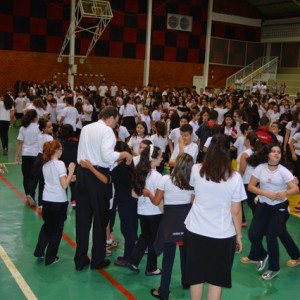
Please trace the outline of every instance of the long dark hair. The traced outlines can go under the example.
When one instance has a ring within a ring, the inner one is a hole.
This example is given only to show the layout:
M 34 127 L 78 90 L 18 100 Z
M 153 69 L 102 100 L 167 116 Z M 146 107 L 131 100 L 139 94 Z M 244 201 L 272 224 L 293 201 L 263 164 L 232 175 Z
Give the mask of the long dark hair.
M 299 119 L 300 109 L 298 108 L 292 112 L 292 122 L 291 126 L 294 127 L 296 127 L 299 122 Z
M 3 99 L 5 109 L 7 110 L 11 110 L 13 107 L 14 102 L 13 101 L 11 97 L 7 94 L 4 95 L 4 101 Z
M 22 125 L 25 129 L 26 128 L 32 123 L 34 119 L 38 117 L 37 112 L 36 110 L 32 109 L 31 109 L 26 112 L 26 113 L 23 117 L 21 121 L 21 127 Z
M 143 138 L 145 138 L 148 134 L 148 130 L 147 125 L 144 121 L 140 121 L 136 123 L 135 129 L 132 135 L 133 136 L 135 137 L 138 136 L 137 132 L 136 127 L 139 125 L 143 126 L 144 130 L 144 134 Z
M 247 162 L 250 166 L 255 167 L 261 164 L 269 162 L 268 161 L 268 154 L 271 153 L 273 147 L 277 147 L 281 149 L 279 144 L 275 143 L 271 143 L 273 144 L 268 144 L 266 145 L 258 151 L 246 159 Z M 283 164 L 283 155 L 281 155 L 281 159 L 280 164 Z
M 151 160 L 156 158 L 159 156 L 160 148 L 150 145 L 143 150 L 140 156 L 140 160 L 135 169 L 133 179 L 133 188 L 135 192 L 138 196 L 141 196 L 145 187 L 146 180 L 149 173 L 151 169 Z M 149 154 L 150 156 L 150 150 L 153 146 L 153 151 L 150 159 Z
M 191 172 L 192 166 L 193 168 L 194 162 L 192 156 L 186 153 L 183 153 L 178 155 L 176 159 L 176 163 L 173 171 L 170 176 L 172 183 L 176 186 L 183 190 L 191 190 L 193 189 L 189 184 Z
M 222 134 L 217 134 L 212 137 L 211 143 L 205 156 L 202 166 L 200 170 L 200 176 L 212 181 L 218 183 L 222 180 L 226 181 L 226 180 L 232 176 L 233 172 L 230 156 L 230 143 L 226 136 Z

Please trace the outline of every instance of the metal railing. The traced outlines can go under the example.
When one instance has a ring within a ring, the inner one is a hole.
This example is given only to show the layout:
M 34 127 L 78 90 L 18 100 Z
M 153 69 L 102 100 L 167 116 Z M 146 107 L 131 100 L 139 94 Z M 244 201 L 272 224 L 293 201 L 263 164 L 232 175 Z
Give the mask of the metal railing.
M 259 58 L 253 62 L 237 72 L 227 78 L 226 83 L 226 88 L 235 88 L 238 83 L 240 89 L 246 89 L 251 87 L 254 81 L 263 81 L 267 82 L 272 79 L 276 79 L 278 59 L 278 57 L 268 57 L 264 56 Z

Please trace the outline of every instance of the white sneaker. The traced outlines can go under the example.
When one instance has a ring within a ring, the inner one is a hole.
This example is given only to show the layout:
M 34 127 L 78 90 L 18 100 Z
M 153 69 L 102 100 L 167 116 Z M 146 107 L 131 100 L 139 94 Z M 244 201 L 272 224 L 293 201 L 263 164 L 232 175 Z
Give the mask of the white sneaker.
M 26 197 L 29 202 L 30 206 L 36 206 L 36 202 L 35 201 L 32 197 L 32 196 L 28 194 Z
M 261 275 L 262 279 L 266 280 L 270 280 L 272 279 L 280 273 L 280 270 L 276 271 L 273 271 L 269 270 L 263 274 L 262 273 L 262 277 Z
M 257 271 L 262 271 L 265 267 L 269 257 L 268 253 L 264 259 L 257 262 Z

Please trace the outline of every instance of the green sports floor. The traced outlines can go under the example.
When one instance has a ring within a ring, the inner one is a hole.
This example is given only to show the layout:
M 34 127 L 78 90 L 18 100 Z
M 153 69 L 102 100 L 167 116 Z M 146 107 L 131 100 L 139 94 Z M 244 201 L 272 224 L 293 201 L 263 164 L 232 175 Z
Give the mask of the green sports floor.
M 68 218 L 65 224 L 64 234 L 59 251 L 60 261 L 56 264 L 46 268 L 42 261 L 34 258 L 32 253 L 35 246 L 42 221 L 40 213 L 35 209 L 30 208 L 27 204 L 23 193 L 21 172 L 20 165 L 7 164 L 9 172 L 3 177 L 0 176 L 0 299 L 56 299 L 72 300 L 81 299 L 154 299 L 150 294 L 150 289 L 159 287 L 159 277 L 146 277 L 144 273 L 136 274 L 125 268 L 121 268 L 111 264 L 107 269 L 99 271 L 86 269 L 80 272 L 75 270 L 73 261 L 75 242 L 75 210 L 69 209 Z M 284 265 L 289 258 L 284 248 L 280 245 L 280 257 L 281 273 L 271 281 L 265 281 L 261 279 L 253 264 L 245 265 L 239 262 L 240 257 L 248 255 L 249 245 L 247 237 L 247 227 L 243 231 L 244 249 L 242 254 L 236 256 L 232 272 L 233 282 L 233 288 L 223 291 L 223 300 L 256 300 L 267 299 L 278 300 L 299 299 L 300 291 L 300 265 L 292 269 Z M 180 282 L 180 274 L 178 255 L 175 261 L 171 286 L 170 299 L 189 299 L 189 291 L 182 290 Z M 10 128 L 9 156 L 3 156 L 0 152 L 0 162 L 12 163 L 15 155 L 17 128 Z M 292 214 L 288 222 L 288 229 L 300 247 L 300 219 Z M 113 251 L 112 260 L 122 254 L 123 242 L 117 221 L 115 227 L 115 234 L 121 245 Z M 296 195 L 290 202 L 297 203 L 300 199 L 300 195 Z M 140 268 L 143 272 L 145 266 L 145 260 L 142 260 Z M 250 222 L 250 212 L 246 209 L 246 215 Z

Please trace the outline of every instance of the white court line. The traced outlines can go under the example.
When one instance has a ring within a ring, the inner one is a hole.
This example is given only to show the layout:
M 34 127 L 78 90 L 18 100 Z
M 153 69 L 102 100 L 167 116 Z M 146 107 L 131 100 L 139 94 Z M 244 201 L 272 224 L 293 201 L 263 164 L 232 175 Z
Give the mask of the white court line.
M 1 245 L 0 246 L 0 256 L 8 269 L 17 283 L 20 288 L 25 296 L 28 300 L 36 300 L 38 299 L 32 291 L 28 284 L 26 282 L 9 257 Z

